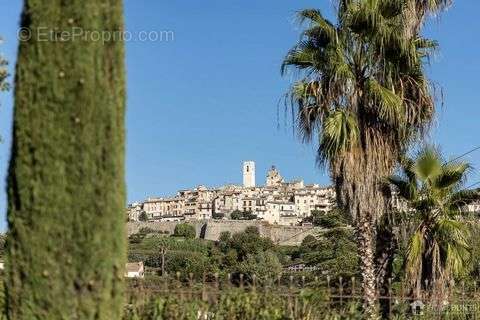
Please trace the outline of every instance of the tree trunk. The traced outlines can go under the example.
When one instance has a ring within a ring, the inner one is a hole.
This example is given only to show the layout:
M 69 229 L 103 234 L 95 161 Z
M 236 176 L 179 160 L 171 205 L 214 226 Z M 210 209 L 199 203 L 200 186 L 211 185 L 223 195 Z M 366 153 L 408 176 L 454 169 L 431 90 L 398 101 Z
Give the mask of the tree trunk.
M 374 252 L 374 226 L 372 221 L 366 217 L 360 217 L 357 222 L 358 251 L 360 257 L 362 278 L 362 285 L 364 301 L 364 311 L 366 319 L 372 319 L 377 316 L 376 291 L 375 263 Z
M 166 248 L 162 247 L 161 250 L 161 275 L 164 276 L 165 276 L 165 260 Z
M 74 0 L 68 1 L 26 0 L 20 26 L 30 31 L 32 37 L 20 43 L 16 76 L 13 139 L 8 179 L 8 211 L 9 233 L 7 251 L 6 299 L 8 319 L 120 319 L 123 305 L 123 275 L 125 255 L 124 211 L 125 206 L 124 169 L 124 107 L 125 101 L 124 68 L 124 47 L 119 38 L 123 25 L 122 0 Z
M 396 251 L 398 247 L 397 238 L 393 231 L 392 226 L 388 224 L 387 219 L 383 219 L 383 224 L 377 228 L 376 245 L 376 274 L 377 290 L 381 296 L 388 296 L 391 284 L 390 281 L 393 275 L 393 262 Z M 389 316 L 390 310 L 390 302 L 384 299 L 379 301 L 380 305 L 381 313 L 384 318 Z

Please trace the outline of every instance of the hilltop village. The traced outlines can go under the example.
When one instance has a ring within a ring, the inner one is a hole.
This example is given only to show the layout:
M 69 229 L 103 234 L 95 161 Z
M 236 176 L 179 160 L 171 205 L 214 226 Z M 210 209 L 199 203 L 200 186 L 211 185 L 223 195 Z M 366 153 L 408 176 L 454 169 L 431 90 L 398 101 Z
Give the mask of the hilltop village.
M 243 164 L 243 186 L 228 185 L 213 189 L 201 186 L 188 190 L 181 190 L 173 197 L 149 198 L 142 202 L 130 204 L 127 209 L 127 213 L 129 221 L 194 221 L 214 219 L 246 219 L 264 221 L 274 225 L 297 225 L 311 215 L 313 211 L 327 212 L 335 206 L 335 190 L 331 187 L 323 187 L 317 184 L 306 184 L 301 180 L 286 182 L 274 165 L 267 173 L 264 186 L 256 186 L 255 162 L 246 160 Z

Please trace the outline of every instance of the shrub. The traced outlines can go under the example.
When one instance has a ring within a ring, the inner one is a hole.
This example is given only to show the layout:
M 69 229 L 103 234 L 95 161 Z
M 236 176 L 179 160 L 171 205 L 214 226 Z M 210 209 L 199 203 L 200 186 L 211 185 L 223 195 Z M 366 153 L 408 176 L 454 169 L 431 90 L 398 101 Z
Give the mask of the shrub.
M 196 237 L 196 232 L 195 227 L 189 224 L 185 223 L 177 224 L 174 230 L 174 234 L 173 235 L 177 237 L 183 237 L 187 239 L 192 239 Z
M 223 219 L 225 216 L 225 214 L 223 213 L 213 213 L 212 216 L 213 219 Z
M 312 211 L 312 221 L 315 226 L 319 226 L 325 228 L 334 228 L 348 225 L 350 222 L 346 214 L 339 209 L 334 209 L 328 212 L 316 211 Z
M 231 219 L 234 220 L 254 220 L 258 217 L 250 212 L 245 212 L 237 210 L 236 210 L 231 213 Z
M 145 222 L 148 221 L 148 214 L 147 216 L 146 212 L 142 212 L 139 216 L 139 221 Z

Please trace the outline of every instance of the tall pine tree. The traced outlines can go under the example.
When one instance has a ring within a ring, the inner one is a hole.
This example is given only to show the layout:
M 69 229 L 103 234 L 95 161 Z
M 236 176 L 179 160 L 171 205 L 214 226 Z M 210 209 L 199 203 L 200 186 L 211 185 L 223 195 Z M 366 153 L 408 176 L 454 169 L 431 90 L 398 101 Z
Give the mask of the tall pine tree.
M 119 39 L 119 31 L 123 30 L 123 0 L 25 0 L 20 27 L 25 29 L 19 49 L 16 71 L 13 141 L 8 180 L 8 211 L 9 233 L 7 248 L 7 312 L 10 319 L 120 319 L 123 300 L 123 287 L 122 282 L 125 254 L 124 231 L 124 115 L 125 93 L 124 44 Z

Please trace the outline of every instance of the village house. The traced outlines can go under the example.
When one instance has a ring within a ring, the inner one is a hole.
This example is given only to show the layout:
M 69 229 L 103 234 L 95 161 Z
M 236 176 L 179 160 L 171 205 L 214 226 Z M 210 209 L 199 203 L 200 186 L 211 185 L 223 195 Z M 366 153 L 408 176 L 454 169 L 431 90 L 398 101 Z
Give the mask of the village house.
M 260 220 L 279 225 L 298 225 L 304 218 L 309 217 L 314 210 L 326 212 L 332 209 L 335 203 L 335 193 L 333 188 L 316 185 L 305 185 L 302 179 L 286 182 L 274 165 L 267 173 L 265 185 L 260 187 L 255 184 L 255 163 L 251 161 L 246 161 L 243 167 L 243 186 L 227 185 L 213 190 L 201 185 L 193 189 L 180 190 L 174 197 L 168 198 L 161 197 L 149 198 L 143 202 L 130 205 L 127 210 L 131 221 L 138 221 L 142 212 L 146 213 L 149 221 L 180 221 L 209 220 L 215 216 L 229 219 L 232 213 L 236 211 L 248 213 Z
M 130 278 L 144 278 L 144 263 L 142 262 L 135 262 L 131 263 L 126 263 L 126 266 L 125 277 Z

